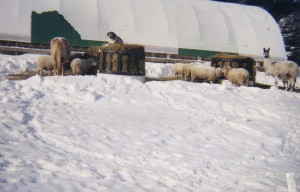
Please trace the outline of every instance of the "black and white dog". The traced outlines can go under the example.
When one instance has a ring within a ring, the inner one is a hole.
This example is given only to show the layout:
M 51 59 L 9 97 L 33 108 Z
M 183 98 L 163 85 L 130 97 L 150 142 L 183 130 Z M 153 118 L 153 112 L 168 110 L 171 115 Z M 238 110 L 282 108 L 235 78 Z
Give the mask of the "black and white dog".
M 108 32 L 107 35 L 108 39 L 108 43 L 104 46 L 107 46 L 113 44 L 123 44 L 123 40 L 113 32 Z

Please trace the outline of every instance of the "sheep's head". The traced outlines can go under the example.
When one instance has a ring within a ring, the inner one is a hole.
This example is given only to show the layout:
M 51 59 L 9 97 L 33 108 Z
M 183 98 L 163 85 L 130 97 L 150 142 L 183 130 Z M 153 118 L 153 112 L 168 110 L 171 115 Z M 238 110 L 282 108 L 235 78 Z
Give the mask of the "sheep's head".
M 215 69 L 215 75 L 216 77 L 220 77 L 224 75 L 223 71 L 221 70 L 223 69 L 219 67 Z
M 225 67 L 221 69 L 222 72 L 225 76 L 231 69 L 231 67 L 229 66 L 225 66 Z
M 256 62 L 255 69 L 258 71 L 262 71 L 260 72 L 265 71 L 263 64 L 265 63 L 261 62 Z
M 88 61 L 88 62 L 92 64 L 92 66 L 96 66 L 96 62 L 93 58 L 89 58 Z

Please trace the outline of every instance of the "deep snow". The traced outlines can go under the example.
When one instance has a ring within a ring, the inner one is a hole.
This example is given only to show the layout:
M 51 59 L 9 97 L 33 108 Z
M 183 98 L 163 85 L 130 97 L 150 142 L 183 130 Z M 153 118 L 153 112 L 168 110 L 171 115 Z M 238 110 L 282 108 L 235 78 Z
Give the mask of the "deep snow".
M 49 77 L 34 76 L 26 80 L 16 81 L 5 80 L 4 75 L 15 73 L 26 70 L 35 70 L 35 55 L 12 56 L 0 55 L 0 132 L 0 191 L 6 192 L 11 191 L 73 191 L 194 191 L 287 191 L 285 173 L 295 172 L 299 191 L 300 180 L 300 93 L 274 89 L 262 89 L 254 87 L 234 87 L 226 81 L 221 84 L 195 83 L 180 81 L 153 81 L 144 83 L 142 78 L 112 75 Z M 147 76 L 157 76 L 170 75 L 170 64 L 162 64 L 146 63 Z M 259 74 L 261 81 L 269 82 L 263 75 Z

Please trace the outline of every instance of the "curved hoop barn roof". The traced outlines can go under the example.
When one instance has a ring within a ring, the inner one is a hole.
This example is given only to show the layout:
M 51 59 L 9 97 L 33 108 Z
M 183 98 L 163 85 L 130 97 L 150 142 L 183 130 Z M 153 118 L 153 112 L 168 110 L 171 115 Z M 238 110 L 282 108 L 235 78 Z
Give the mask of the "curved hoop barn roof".
M 51 41 L 45 38 L 64 34 L 68 38 L 78 38 L 70 43 L 76 45 L 89 45 L 107 41 L 106 36 L 107 31 L 113 31 L 123 39 L 125 43 L 145 44 L 146 51 L 202 55 L 210 55 L 220 52 L 236 53 L 261 58 L 263 47 L 270 47 L 272 56 L 277 60 L 285 60 L 286 56 L 283 40 L 278 26 L 270 14 L 261 8 L 228 3 L 223 3 L 205 0 L 92 0 L 2 0 L 0 10 L 0 39 L 24 41 Z M 71 30 L 74 35 L 69 35 Z M 56 27 L 47 26 L 51 24 Z M 44 15 L 46 13 L 51 15 Z

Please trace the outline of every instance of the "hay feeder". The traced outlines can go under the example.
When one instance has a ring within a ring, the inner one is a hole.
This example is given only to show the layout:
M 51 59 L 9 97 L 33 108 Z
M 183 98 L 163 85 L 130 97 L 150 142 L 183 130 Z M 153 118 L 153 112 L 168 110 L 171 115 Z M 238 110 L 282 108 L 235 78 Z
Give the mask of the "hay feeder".
M 145 56 L 144 47 L 140 45 L 126 44 L 122 45 L 118 44 L 112 44 L 114 45 L 104 46 L 100 47 L 99 52 L 100 52 L 99 67 L 99 73 L 115 74 L 122 75 L 141 76 L 145 76 Z
M 249 72 L 250 76 L 250 80 L 254 81 L 253 82 L 254 85 L 255 83 L 256 69 L 255 65 L 255 61 L 253 58 L 249 57 L 236 55 L 224 54 L 220 54 L 213 56 L 211 59 L 211 66 L 216 67 L 214 68 L 220 67 L 222 68 L 226 66 L 229 66 L 233 68 L 243 68 L 247 70 Z

